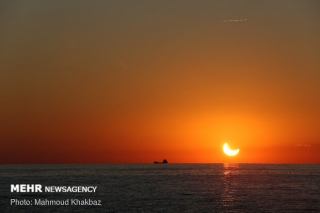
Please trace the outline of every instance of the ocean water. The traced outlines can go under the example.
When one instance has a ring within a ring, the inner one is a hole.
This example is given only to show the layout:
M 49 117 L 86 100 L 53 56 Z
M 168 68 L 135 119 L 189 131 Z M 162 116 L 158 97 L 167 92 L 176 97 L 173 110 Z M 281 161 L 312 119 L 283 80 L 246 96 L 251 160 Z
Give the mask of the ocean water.
M 205 212 L 320 212 L 320 165 L 287 165 L 245 164 L 176 164 L 160 165 L 147 164 L 143 165 L 17 165 L 0 165 L 0 212 L 194 212 L 198 213 Z M 10 184 L 17 184 L 28 183 L 47 185 L 62 185 L 73 186 L 94 185 L 98 186 L 97 192 L 92 194 L 84 193 L 42 193 L 36 194 L 28 193 L 22 194 L 10 193 Z M 10 206 L 11 198 L 26 199 L 42 198 L 51 199 L 66 199 L 75 198 L 84 199 L 89 198 L 102 200 L 102 206 Z

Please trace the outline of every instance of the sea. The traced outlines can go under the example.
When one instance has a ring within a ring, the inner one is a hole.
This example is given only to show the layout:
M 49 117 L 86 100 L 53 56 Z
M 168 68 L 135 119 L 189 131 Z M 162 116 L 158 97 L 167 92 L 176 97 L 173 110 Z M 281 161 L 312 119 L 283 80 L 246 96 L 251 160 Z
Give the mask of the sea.
M 320 165 L 268 164 L 132 164 L 128 165 L 0 165 L 0 212 L 142 212 L 178 212 L 200 213 L 205 212 L 278 212 L 320 212 Z M 93 193 L 22 193 L 10 192 L 10 184 L 40 184 L 44 186 L 97 186 L 97 191 Z M 101 206 L 87 205 L 10 205 L 11 199 L 24 200 L 45 199 L 50 200 L 83 199 L 101 200 Z

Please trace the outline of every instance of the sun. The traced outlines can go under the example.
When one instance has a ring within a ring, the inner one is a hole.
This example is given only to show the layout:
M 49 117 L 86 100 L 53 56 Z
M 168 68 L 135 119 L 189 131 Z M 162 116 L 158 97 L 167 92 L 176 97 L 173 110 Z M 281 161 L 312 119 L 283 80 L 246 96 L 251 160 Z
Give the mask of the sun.
M 235 149 L 231 149 L 228 143 L 224 143 L 223 146 L 223 150 L 226 155 L 232 157 L 237 156 L 239 154 L 240 150 L 239 148 Z

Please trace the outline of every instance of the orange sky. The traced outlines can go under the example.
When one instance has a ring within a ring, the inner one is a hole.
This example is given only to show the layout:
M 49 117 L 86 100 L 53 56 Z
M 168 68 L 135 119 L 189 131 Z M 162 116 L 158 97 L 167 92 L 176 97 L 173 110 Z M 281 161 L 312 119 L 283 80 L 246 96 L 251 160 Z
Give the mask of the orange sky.
M 0 108 L 0 144 L 0 163 L 145 163 L 166 158 L 171 162 L 204 162 L 289 163 L 320 163 L 320 71 L 320 52 L 319 3 L 315 1 L 271 1 L 260 3 L 253 1 L 181 1 L 135 2 L 125 1 L 88 2 L 84 1 L 52 2 L 14 2 L 0 3 L 0 26 L 3 32 L 0 36 Z M 233 147 L 240 147 L 241 151 L 237 157 L 230 159 L 222 153 L 222 144 L 228 140 Z

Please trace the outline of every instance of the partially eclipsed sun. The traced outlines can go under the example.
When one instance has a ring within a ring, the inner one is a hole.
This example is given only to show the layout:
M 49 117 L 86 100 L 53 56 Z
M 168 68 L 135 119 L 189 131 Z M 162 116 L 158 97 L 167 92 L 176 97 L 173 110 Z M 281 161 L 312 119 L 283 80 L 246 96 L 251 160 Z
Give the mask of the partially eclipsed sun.
M 237 155 L 238 155 L 238 154 L 240 150 L 239 148 L 235 149 L 231 149 L 228 143 L 224 143 L 223 148 L 224 153 L 228 156 L 233 157 Z

